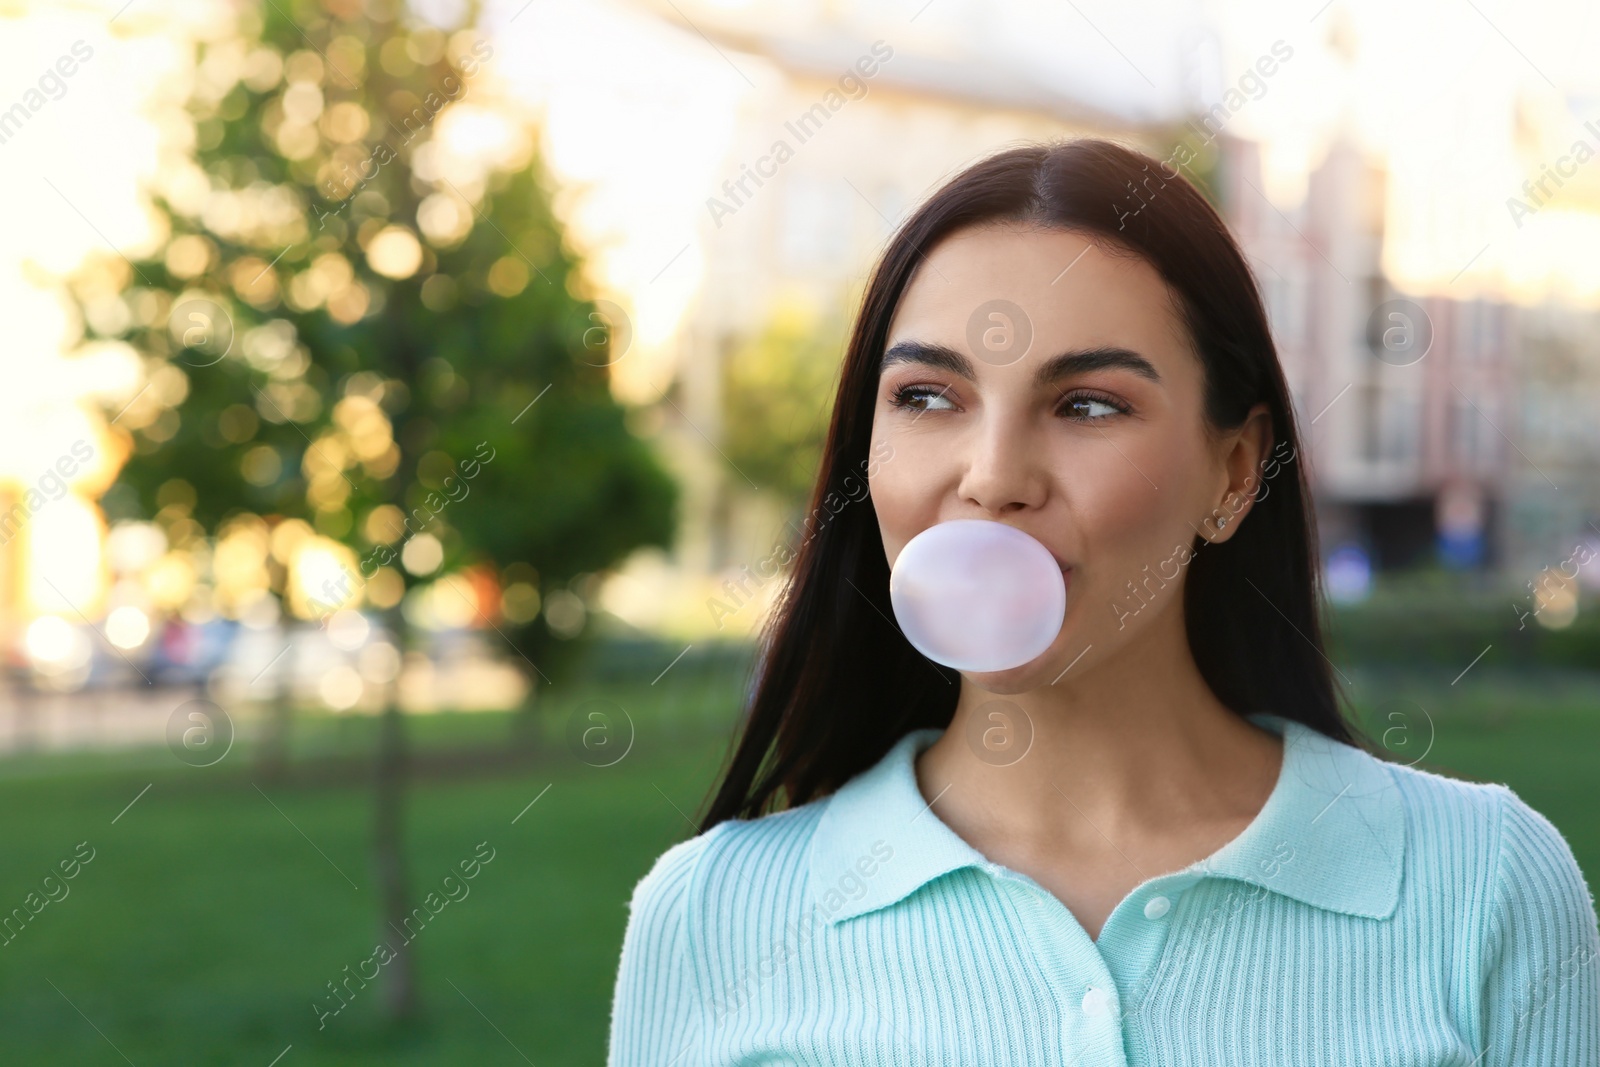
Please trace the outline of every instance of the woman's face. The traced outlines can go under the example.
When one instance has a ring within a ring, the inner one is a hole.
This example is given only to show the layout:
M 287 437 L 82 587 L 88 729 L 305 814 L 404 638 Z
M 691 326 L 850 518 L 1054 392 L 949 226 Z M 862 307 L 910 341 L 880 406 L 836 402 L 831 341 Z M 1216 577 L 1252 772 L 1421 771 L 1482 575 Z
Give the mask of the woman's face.
M 869 479 L 870 491 L 890 566 L 910 538 L 939 522 L 977 517 L 1017 526 L 1044 544 L 1063 568 L 1068 604 L 1062 630 L 1049 650 L 1022 668 L 969 676 L 991 692 L 1016 693 L 1050 684 L 1070 664 L 1081 671 L 1125 649 L 1181 604 L 1181 589 L 1195 536 L 1225 541 L 1244 520 L 1271 441 L 1266 405 L 1259 405 L 1241 429 L 1216 440 L 1207 437 L 1202 418 L 1202 369 L 1168 288 L 1150 264 L 1128 254 L 1111 255 L 1076 232 L 986 225 L 953 233 L 934 248 L 912 278 L 892 320 L 874 408 L 872 454 L 887 455 Z

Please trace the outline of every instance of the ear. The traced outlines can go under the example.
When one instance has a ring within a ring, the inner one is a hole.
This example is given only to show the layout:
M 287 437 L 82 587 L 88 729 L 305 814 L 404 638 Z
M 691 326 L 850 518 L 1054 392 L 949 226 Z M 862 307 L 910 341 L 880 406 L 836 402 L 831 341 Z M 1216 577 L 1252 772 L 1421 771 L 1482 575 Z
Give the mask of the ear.
M 1264 471 L 1274 444 L 1271 414 L 1266 402 L 1255 405 L 1238 428 L 1228 433 L 1222 441 L 1221 454 L 1224 487 L 1202 527 L 1210 542 L 1225 541 L 1235 534 L 1258 498 L 1266 496 L 1262 484 Z

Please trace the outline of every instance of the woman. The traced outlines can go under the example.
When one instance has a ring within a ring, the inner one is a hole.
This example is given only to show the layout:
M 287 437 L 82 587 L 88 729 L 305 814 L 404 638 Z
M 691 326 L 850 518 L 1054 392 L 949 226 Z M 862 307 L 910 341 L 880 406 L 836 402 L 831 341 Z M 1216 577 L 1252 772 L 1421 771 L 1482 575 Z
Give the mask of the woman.
M 846 357 L 808 530 L 767 637 L 743 732 L 697 836 L 666 851 L 634 892 L 613 1005 L 610 1064 L 1447 1064 L 1600 1064 L 1600 935 L 1587 885 L 1560 832 L 1503 785 L 1463 782 L 1378 759 L 1343 717 L 1320 633 L 1313 517 L 1291 402 L 1254 280 L 1222 221 L 1188 182 L 1153 159 L 1099 140 L 1006 150 L 963 171 L 922 205 L 891 240 L 869 283 Z M 918 655 L 892 621 L 889 570 L 907 540 L 934 524 L 964 517 L 1013 524 L 1046 545 L 1068 588 L 1066 618 L 1051 649 L 1015 670 L 955 674 Z

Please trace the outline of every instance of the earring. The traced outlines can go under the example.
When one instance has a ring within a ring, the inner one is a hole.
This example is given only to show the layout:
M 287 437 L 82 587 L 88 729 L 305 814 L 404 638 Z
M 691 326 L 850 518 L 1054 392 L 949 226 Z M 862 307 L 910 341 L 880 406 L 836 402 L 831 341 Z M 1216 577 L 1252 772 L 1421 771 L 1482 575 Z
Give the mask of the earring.
M 1228 520 L 1226 516 L 1225 516 L 1218 519 L 1216 523 L 1217 530 L 1222 530 L 1226 525 Z

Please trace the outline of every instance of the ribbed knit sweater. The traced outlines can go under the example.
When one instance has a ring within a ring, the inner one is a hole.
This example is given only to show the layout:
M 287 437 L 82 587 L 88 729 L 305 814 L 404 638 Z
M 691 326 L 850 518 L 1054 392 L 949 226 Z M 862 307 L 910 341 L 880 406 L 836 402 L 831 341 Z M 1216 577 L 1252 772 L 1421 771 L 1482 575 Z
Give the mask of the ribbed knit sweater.
M 762 818 L 728 821 L 664 851 L 633 892 L 612 1005 L 609 1067 L 721 1067 L 725 1065 L 1138 1065 L 1404 1067 L 1595 1067 L 1600 1064 L 1600 934 L 1589 888 L 1563 835 L 1505 785 L 1469 783 L 1383 760 L 1278 715 L 1249 717 L 1284 736 L 1284 761 L 1269 800 L 1243 833 L 1204 861 L 1144 880 L 1117 905 L 1094 940 L 1061 902 L 1029 877 L 987 860 L 936 817 L 917 789 L 913 759 L 943 732 L 928 728 L 907 733 L 880 762 L 825 798 Z

